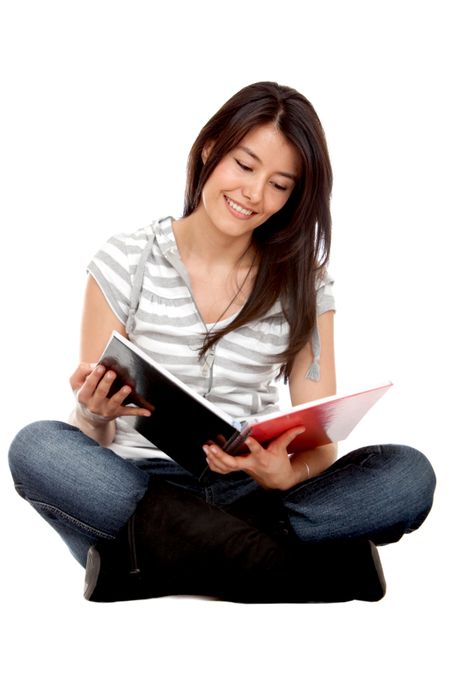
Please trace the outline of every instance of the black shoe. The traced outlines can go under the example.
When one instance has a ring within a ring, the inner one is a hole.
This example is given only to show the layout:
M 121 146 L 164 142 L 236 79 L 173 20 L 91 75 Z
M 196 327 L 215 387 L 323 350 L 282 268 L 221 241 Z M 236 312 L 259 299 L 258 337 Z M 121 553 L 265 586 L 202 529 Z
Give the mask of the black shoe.
M 286 602 L 312 602 L 319 603 L 342 602 L 353 600 L 360 600 L 372 602 L 381 600 L 386 592 L 386 584 L 378 551 L 374 543 L 368 540 L 340 540 L 335 542 L 317 543 L 294 543 L 295 552 L 293 556 L 298 562 L 298 583 L 293 576 L 291 587 L 291 598 Z
M 134 514 L 115 540 L 100 542 L 89 550 L 86 567 L 84 596 L 87 600 L 104 602 L 170 595 L 203 595 L 239 601 L 252 601 L 259 575 L 284 564 L 286 554 L 273 539 L 245 522 L 204 501 L 186 490 L 157 479 L 152 479 L 148 490 Z
M 341 542 L 330 544 L 303 544 L 294 536 L 271 536 L 241 519 L 205 502 L 187 491 L 160 480 L 152 479 L 148 490 L 133 516 L 114 541 L 101 542 L 89 550 L 85 580 L 85 598 L 92 601 L 105 602 L 176 595 L 198 595 L 245 603 L 306 602 L 340 602 L 355 599 L 374 601 L 382 598 L 386 587 L 376 547 L 369 541 Z

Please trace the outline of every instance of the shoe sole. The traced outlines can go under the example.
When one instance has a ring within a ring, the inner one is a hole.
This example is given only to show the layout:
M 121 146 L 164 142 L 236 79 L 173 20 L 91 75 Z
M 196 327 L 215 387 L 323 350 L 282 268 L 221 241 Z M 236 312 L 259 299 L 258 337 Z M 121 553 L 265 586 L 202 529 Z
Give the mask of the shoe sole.
M 98 579 L 100 573 L 101 561 L 100 555 L 96 549 L 93 546 L 89 548 L 87 558 L 85 575 L 84 596 L 85 600 L 91 600 L 97 585 Z
M 372 561 L 376 576 L 376 580 L 367 599 L 369 601 L 379 601 L 386 595 L 386 582 L 378 549 L 374 543 L 370 540 L 369 544 Z

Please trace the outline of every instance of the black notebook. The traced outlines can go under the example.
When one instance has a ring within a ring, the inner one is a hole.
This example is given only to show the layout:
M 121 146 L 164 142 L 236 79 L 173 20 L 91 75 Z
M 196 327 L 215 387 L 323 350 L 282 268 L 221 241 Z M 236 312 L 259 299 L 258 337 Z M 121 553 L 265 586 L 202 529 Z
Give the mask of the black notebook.
M 207 467 L 205 456 L 202 446 L 209 441 L 213 441 L 222 446 L 239 435 L 242 425 L 191 389 L 145 352 L 118 333 L 114 331 L 98 363 L 117 372 L 117 377 L 111 390 L 112 394 L 125 384 L 131 386 L 132 392 L 123 403 L 132 404 L 149 409 L 152 413 L 150 417 L 138 417 L 135 422 L 135 429 L 178 463 L 199 478 Z

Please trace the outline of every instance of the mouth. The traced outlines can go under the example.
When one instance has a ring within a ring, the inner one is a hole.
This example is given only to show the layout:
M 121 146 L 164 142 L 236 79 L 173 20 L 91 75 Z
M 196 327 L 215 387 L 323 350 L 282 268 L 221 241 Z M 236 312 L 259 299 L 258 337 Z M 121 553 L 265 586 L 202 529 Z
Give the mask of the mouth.
M 238 217 L 243 218 L 248 218 L 255 214 L 256 212 L 245 208 L 231 199 L 225 195 L 224 197 L 227 205 L 231 212 Z

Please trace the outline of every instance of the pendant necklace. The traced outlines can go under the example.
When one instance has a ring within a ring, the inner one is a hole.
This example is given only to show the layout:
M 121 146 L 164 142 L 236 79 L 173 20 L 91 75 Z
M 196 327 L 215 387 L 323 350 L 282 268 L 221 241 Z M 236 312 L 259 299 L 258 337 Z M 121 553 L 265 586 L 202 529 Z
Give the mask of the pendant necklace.
M 205 338 L 208 338 L 214 329 L 237 299 L 245 285 L 248 279 L 256 258 L 256 254 L 242 282 L 239 286 L 237 291 L 225 308 L 211 327 L 206 329 Z M 206 353 L 203 358 L 202 369 L 202 374 L 206 375 L 210 372 L 215 360 L 215 343 Z

